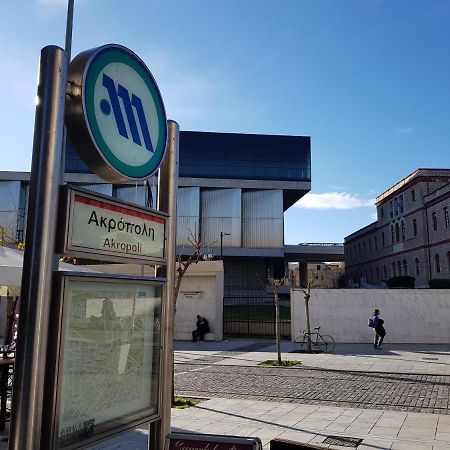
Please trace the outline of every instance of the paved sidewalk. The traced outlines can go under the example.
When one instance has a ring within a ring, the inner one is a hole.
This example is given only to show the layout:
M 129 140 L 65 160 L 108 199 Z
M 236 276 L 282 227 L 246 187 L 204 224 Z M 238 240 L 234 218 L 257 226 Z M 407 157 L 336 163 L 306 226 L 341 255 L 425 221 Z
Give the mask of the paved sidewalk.
M 371 344 L 336 344 L 335 352 L 327 354 L 309 354 L 303 353 L 291 354 L 295 346 L 289 341 L 282 341 L 283 359 L 300 359 L 303 367 L 368 372 L 408 373 L 417 374 L 450 375 L 450 345 L 400 344 L 387 344 L 381 351 L 373 349 Z M 224 342 L 176 342 L 175 362 L 184 363 L 201 358 L 209 357 L 211 363 L 235 365 L 255 365 L 262 361 L 276 358 L 275 351 L 275 344 L 269 340 L 238 340 L 222 341 Z M 258 350 L 245 351 L 245 347 L 259 346 Z
M 347 447 L 328 445 L 323 443 L 328 436 L 337 436 L 363 439 L 358 450 L 448 450 L 450 446 L 450 415 L 424 414 L 366 409 L 358 409 L 247 400 L 213 398 L 191 408 L 183 410 L 172 410 L 172 431 L 236 435 L 241 436 L 255 436 L 261 439 L 265 449 L 269 449 L 270 439 L 281 438 L 304 443 L 313 443 L 328 448 L 342 450 Z M 90 448 L 94 450 L 147 450 L 147 430 L 143 428 L 124 434 L 117 438 Z
M 172 410 L 172 431 L 224 434 L 261 437 L 265 449 L 269 449 L 269 441 L 277 437 L 307 443 L 319 444 L 327 448 L 342 450 L 347 447 L 326 445 L 322 443 L 329 435 L 364 439 L 358 447 L 359 450 L 450 450 L 450 416 L 402 411 L 386 411 L 371 409 L 361 409 L 243 399 L 226 399 L 217 397 L 201 402 L 198 406 L 183 410 Z M 450 375 L 450 346 L 420 345 L 388 345 L 382 352 L 374 351 L 370 345 L 337 345 L 334 354 L 291 354 L 292 343 L 282 342 L 283 359 L 300 359 L 305 368 L 348 370 L 372 373 L 383 371 L 393 373 Z M 194 363 L 228 365 L 254 366 L 260 361 L 276 358 L 274 345 L 271 341 L 253 340 L 232 340 L 218 343 L 208 342 L 202 343 L 176 342 L 175 363 Z M 124 434 L 113 441 L 95 446 L 94 450 L 117 450 L 121 449 L 146 450 L 147 430 L 142 429 Z
M 392 411 L 305 404 L 214 397 L 202 402 L 195 407 L 172 412 L 172 426 L 174 431 L 226 434 L 260 437 L 267 450 L 270 439 L 277 437 L 322 445 L 326 448 L 345 450 L 343 446 L 328 446 L 322 443 L 330 435 L 364 439 L 358 450 L 450 450 L 450 415 L 431 414 L 402 411 Z M 370 345 L 337 345 L 334 354 L 290 354 L 292 343 L 282 342 L 283 359 L 300 359 L 304 368 L 351 370 L 373 373 L 382 371 L 396 373 L 450 375 L 450 347 L 429 345 L 387 345 L 383 351 L 374 351 Z M 196 363 L 249 366 L 254 366 L 260 361 L 276 358 L 274 345 L 271 341 L 253 340 L 231 340 L 218 343 L 210 342 L 202 343 L 176 342 L 175 363 Z M 147 450 L 147 430 L 142 427 L 90 448 L 97 450 Z
M 174 431 L 192 431 L 204 433 L 216 433 L 260 437 L 264 444 L 264 448 L 268 449 L 270 440 L 277 437 L 307 443 L 321 444 L 326 448 L 346 448 L 322 444 L 329 435 L 364 439 L 357 449 L 362 450 L 379 450 L 383 449 L 402 450 L 442 450 L 450 448 L 450 415 L 424 414 L 366 409 L 356 409 L 286 403 L 237 400 L 215 398 L 201 403 L 197 407 L 186 410 L 175 410 L 172 414 Z

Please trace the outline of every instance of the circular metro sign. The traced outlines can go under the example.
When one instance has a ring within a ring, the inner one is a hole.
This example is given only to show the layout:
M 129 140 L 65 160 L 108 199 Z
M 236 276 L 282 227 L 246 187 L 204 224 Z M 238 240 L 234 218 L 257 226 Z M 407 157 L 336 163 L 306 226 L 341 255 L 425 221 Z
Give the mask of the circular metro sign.
M 159 168 L 164 156 L 167 138 L 167 129 L 165 109 L 158 87 L 150 71 L 138 56 L 128 49 L 120 45 L 110 44 L 80 53 L 69 65 L 66 107 L 66 123 L 69 135 L 80 156 L 92 171 L 106 180 L 113 182 L 147 179 Z

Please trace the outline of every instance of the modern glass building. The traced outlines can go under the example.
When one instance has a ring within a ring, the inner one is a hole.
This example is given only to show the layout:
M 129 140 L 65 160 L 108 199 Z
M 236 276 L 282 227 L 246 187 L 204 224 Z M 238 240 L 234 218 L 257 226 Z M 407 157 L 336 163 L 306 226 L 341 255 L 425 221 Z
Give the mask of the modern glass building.
M 177 239 L 177 253 L 187 255 L 191 253 L 188 238 L 191 233 L 208 246 L 207 252 L 216 258 L 222 258 L 224 263 L 224 297 L 255 296 L 267 294 L 267 277 L 283 277 L 286 273 L 287 263 L 284 239 L 284 212 L 311 189 L 311 146 L 309 137 L 182 131 L 180 138 L 178 204 Z M 69 143 L 65 157 L 66 182 L 136 204 L 156 207 L 157 183 L 154 178 L 139 184 L 111 184 L 92 174 Z M 24 239 L 29 173 L 0 172 L 0 225 L 9 237 L 20 241 Z M 292 261 L 292 247 L 289 252 Z
M 180 137 L 177 242 L 179 254 L 190 254 L 188 238 L 191 233 L 208 245 L 208 251 L 224 261 L 225 279 L 225 296 L 244 292 L 254 294 L 261 292 L 268 276 L 283 276 L 285 272 L 284 249 L 284 212 L 311 189 L 311 154 L 309 137 L 182 131 Z M 143 205 L 157 198 L 156 183 L 151 180 L 148 185 L 114 185 L 94 180 L 89 170 L 70 145 L 66 154 L 66 172 L 70 181 L 101 193 Z

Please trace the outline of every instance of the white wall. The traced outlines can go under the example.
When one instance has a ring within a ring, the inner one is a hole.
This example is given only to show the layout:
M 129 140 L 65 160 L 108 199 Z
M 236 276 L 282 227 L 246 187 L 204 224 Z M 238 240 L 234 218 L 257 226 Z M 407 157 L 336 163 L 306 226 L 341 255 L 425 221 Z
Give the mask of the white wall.
M 347 343 L 368 343 L 373 341 L 373 331 L 367 324 L 368 318 L 372 316 L 374 308 L 380 309 L 381 313 L 380 317 L 384 319 L 387 333 L 385 343 L 445 343 L 450 344 L 450 290 L 415 289 L 407 290 L 400 289 L 382 290 L 356 289 L 312 289 L 309 304 L 311 327 L 321 326 L 321 334 L 330 334 L 336 342 Z M 303 293 L 298 290 L 291 290 L 291 315 L 292 337 L 294 338 L 299 329 L 306 329 L 305 312 Z
M 196 327 L 196 318 L 197 314 L 203 316 L 208 320 L 210 328 L 210 333 L 204 337 L 208 340 L 221 341 L 223 336 L 223 287 L 224 283 L 223 274 L 223 265 L 222 261 L 209 261 L 191 265 L 182 280 L 180 292 L 177 302 L 175 319 L 174 336 L 175 340 L 192 340 L 192 332 Z
M 202 261 L 197 264 L 192 264 L 187 271 L 183 278 L 177 304 L 174 331 L 174 340 L 192 340 L 192 332 L 196 327 L 196 314 L 203 316 L 208 320 L 211 333 L 205 336 L 205 340 L 221 341 L 223 337 L 223 294 L 224 282 L 222 261 Z M 154 268 L 150 266 L 143 266 L 136 264 L 107 264 L 87 267 L 108 273 L 154 276 Z M 144 269 L 144 273 L 140 272 Z

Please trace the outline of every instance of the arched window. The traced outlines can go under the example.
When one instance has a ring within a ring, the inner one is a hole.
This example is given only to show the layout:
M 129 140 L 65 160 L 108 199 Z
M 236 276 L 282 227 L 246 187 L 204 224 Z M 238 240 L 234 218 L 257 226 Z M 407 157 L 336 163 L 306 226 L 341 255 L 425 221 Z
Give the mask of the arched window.
M 433 212 L 432 214 L 432 218 L 433 230 L 436 231 L 438 226 L 437 223 L 437 219 L 436 212 Z
M 392 225 L 390 226 L 391 232 L 391 238 L 393 244 L 395 242 L 394 235 L 394 226 Z
M 401 237 L 404 242 L 405 239 L 405 224 L 403 220 L 401 223 Z
M 400 239 L 400 230 L 399 225 L 397 222 L 395 225 L 395 235 L 396 241 L 397 243 Z
M 395 262 L 392 262 L 392 276 L 395 277 L 396 275 L 396 267 Z
M 440 261 L 439 254 L 435 254 L 435 263 L 436 273 L 440 273 L 441 272 Z
M 403 269 L 404 275 L 408 275 L 408 265 L 406 259 L 404 259 L 403 262 Z
M 402 274 L 402 268 L 401 263 L 399 260 L 397 263 L 397 268 L 398 276 L 401 276 Z
M 387 276 L 387 270 L 386 265 L 383 265 L 383 271 L 384 277 L 386 280 Z
M 416 271 L 416 275 L 419 275 L 420 274 L 419 263 L 419 259 L 417 258 L 415 258 L 415 265 Z

